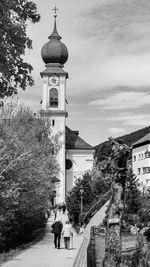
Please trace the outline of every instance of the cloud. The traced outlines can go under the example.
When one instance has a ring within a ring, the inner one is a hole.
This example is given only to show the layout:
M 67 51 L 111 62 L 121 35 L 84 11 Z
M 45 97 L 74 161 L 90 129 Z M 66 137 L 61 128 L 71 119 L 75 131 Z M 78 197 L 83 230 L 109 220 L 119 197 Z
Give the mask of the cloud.
M 83 35 L 88 37 L 95 36 L 99 37 L 101 44 L 105 38 L 110 42 L 115 44 L 114 48 L 116 52 L 119 44 L 122 44 L 122 49 L 126 49 L 126 47 L 135 40 L 140 40 L 141 38 L 146 36 L 150 40 L 149 36 L 150 30 L 150 18 L 149 14 L 150 4 L 149 0 L 126 0 L 125 5 L 123 1 L 117 0 L 110 1 L 108 0 L 98 2 L 96 7 L 92 5 L 92 8 L 86 9 L 84 11 L 83 17 L 84 23 L 81 24 L 82 34 Z M 90 27 L 85 27 L 88 23 L 90 21 Z M 144 28 L 144 31 L 141 31 L 141 28 Z
M 112 134 L 116 136 L 117 135 L 126 133 L 126 130 L 122 128 L 115 128 L 112 127 L 108 128 L 108 131 Z
M 104 110 L 120 110 L 131 109 L 135 109 L 140 108 L 147 105 L 150 105 L 150 96 L 148 93 L 144 92 L 122 92 L 117 94 L 116 94 L 104 99 L 100 99 L 89 102 L 89 105 L 92 105 Z
M 104 118 L 100 118 L 101 121 L 118 122 L 123 124 L 121 125 L 132 126 L 150 126 L 150 113 L 139 114 L 125 113 L 120 113 L 119 115 L 106 117 Z
M 68 82 L 70 90 L 67 93 L 71 95 L 83 95 L 89 92 L 109 90 L 117 86 L 128 86 L 133 87 L 146 86 L 150 86 L 150 77 L 149 73 L 150 65 L 150 15 L 149 17 L 150 4 L 150 0 L 126 0 L 126 3 L 119 0 L 106 1 L 100 1 L 95 7 L 95 3 L 91 5 L 89 4 L 89 9 L 87 6 L 81 10 L 78 22 L 78 30 L 69 44 L 70 56 L 68 64 L 72 80 Z
M 90 44 L 85 50 L 81 44 L 80 50 L 80 54 L 82 50 L 82 54 L 80 58 L 78 58 L 78 47 L 76 53 L 76 59 L 73 60 L 74 64 L 70 64 L 68 68 L 71 79 L 67 81 L 68 95 L 73 95 L 78 96 L 85 95 L 88 93 L 97 92 L 99 93 L 105 90 L 112 91 L 116 87 L 126 86 L 127 87 L 132 87 L 136 90 L 139 90 L 140 87 L 150 87 L 150 77 L 149 73 L 150 67 L 150 53 L 145 54 L 131 55 L 127 55 L 108 57 L 102 57 L 101 52 L 93 47 L 91 43 L 91 50 L 90 49 Z M 93 57 L 92 61 L 89 60 L 88 54 Z M 95 51 L 93 53 L 91 51 Z
M 67 45 L 69 53 L 69 57 L 68 61 L 65 65 L 64 69 L 69 72 L 70 79 L 67 82 L 67 95 L 78 97 L 94 92 L 100 93 L 104 90 L 111 90 L 117 86 L 128 86 L 133 87 L 146 86 L 150 86 L 150 77 L 149 73 L 150 65 L 150 15 L 149 17 L 150 4 L 150 0 L 126 0 L 126 3 L 119 0 L 103 0 L 99 1 L 81 0 L 80 7 L 72 0 L 58 0 L 59 9 L 57 23 L 58 32 L 62 35 L 62 41 Z M 39 72 L 45 68 L 41 58 L 40 51 L 48 36 L 51 32 L 53 28 L 53 16 L 49 16 L 49 10 L 45 7 L 49 4 L 47 0 L 44 6 L 40 0 L 36 0 L 42 17 L 41 22 L 35 25 L 31 25 L 28 29 L 29 34 L 33 40 L 34 50 L 29 52 L 26 56 L 27 60 L 32 64 L 35 70 L 34 74 L 35 84 L 42 84 Z

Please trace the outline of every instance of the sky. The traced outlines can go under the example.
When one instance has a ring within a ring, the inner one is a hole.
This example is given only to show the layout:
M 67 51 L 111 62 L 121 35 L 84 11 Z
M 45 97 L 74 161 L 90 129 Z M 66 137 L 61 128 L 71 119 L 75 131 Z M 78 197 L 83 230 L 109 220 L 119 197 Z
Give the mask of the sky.
M 25 92 L 19 92 L 19 98 L 28 105 L 35 111 L 41 109 L 40 102 L 42 95 L 42 80 L 39 73 L 44 70 L 45 66 L 41 56 L 41 48 L 48 40 L 48 36 L 52 33 L 54 20 L 54 11 L 52 10 L 56 5 L 58 9 L 57 26 L 58 33 L 62 36 L 62 41 L 67 46 L 69 54 L 69 58 L 63 69 L 69 73 L 69 78 L 67 81 L 67 99 L 68 103 L 67 108 L 68 113 L 67 124 L 72 130 L 79 130 L 80 136 L 91 145 L 96 145 L 108 139 L 110 136 L 115 137 L 120 136 L 150 125 L 150 14 L 150 0 L 80 0 L 79 2 L 72 0 L 33 0 L 36 4 L 41 17 L 40 22 L 35 24 L 28 24 L 27 32 L 29 36 L 33 41 L 33 50 L 26 51 L 25 60 L 33 66 L 34 70 L 32 74 L 35 82 L 33 87 L 27 88 Z

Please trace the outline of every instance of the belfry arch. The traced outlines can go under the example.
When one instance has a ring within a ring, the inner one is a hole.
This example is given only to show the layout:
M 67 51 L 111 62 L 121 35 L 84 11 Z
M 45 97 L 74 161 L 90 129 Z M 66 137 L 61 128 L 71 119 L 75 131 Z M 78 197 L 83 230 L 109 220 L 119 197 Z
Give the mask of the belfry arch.
M 56 108 L 58 108 L 58 90 L 55 88 L 51 88 L 49 91 L 49 107 Z

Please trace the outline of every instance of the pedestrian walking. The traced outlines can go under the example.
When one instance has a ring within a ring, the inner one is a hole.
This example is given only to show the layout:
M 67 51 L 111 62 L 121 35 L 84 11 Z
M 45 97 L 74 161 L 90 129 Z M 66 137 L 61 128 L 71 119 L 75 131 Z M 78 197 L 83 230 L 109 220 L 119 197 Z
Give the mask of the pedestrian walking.
M 57 208 L 54 208 L 53 210 L 54 218 L 54 222 L 56 220 L 57 216 Z
M 71 223 L 70 225 L 68 219 L 65 223 L 64 227 L 63 228 L 63 232 L 62 232 L 64 239 L 65 248 L 68 249 L 70 248 L 70 239 L 73 233 L 72 230 L 72 228 Z
M 53 234 L 54 232 L 54 244 L 55 248 L 61 249 L 60 248 L 61 233 L 62 231 L 63 225 L 60 218 L 59 218 L 51 225 L 52 231 Z
M 80 234 L 84 233 L 86 226 L 86 224 L 84 224 L 80 227 L 79 234 Z
M 62 205 L 63 214 L 65 214 L 66 210 L 66 204 L 64 202 Z
M 71 226 L 70 235 L 70 249 L 73 249 L 73 230 L 72 223 L 70 221 L 69 224 Z
M 62 207 L 60 203 L 58 207 L 59 213 L 60 215 L 61 213 Z

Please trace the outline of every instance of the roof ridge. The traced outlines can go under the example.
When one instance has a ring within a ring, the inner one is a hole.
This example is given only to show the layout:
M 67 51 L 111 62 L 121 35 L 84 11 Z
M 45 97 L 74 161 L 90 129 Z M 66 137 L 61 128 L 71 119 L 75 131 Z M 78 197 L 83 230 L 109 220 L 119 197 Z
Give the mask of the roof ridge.
M 79 131 L 75 131 L 71 130 L 67 125 L 66 127 L 66 148 L 71 149 L 94 149 L 94 147 L 89 144 L 80 137 L 77 133 Z
M 134 143 L 133 142 L 133 146 L 147 141 L 150 141 L 150 131 L 149 133 L 145 135 L 137 141 Z

